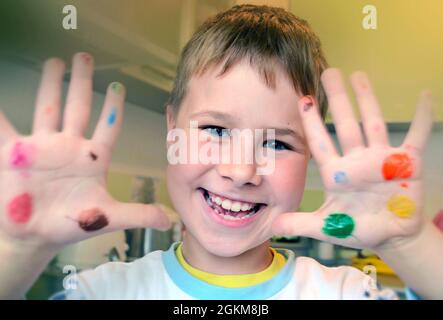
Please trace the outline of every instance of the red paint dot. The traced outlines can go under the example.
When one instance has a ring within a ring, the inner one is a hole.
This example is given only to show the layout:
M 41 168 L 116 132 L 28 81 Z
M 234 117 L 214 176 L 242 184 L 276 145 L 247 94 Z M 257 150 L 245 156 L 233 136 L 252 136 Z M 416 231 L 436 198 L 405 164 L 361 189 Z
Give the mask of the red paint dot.
M 401 185 L 400 186 L 403 188 L 408 188 L 408 183 L 404 182 L 399 184 Z
M 8 205 L 7 210 L 10 219 L 14 222 L 20 224 L 26 223 L 30 219 L 32 211 L 32 197 L 28 193 L 24 193 L 12 199 Z
M 408 178 L 412 175 L 413 171 L 413 167 L 412 162 L 408 154 L 403 153 L 401 154 L 392 154 L 386 158 L 383 164 L 382 171 L 383 175 L 386 180 L 392 180 L 398 178 Z

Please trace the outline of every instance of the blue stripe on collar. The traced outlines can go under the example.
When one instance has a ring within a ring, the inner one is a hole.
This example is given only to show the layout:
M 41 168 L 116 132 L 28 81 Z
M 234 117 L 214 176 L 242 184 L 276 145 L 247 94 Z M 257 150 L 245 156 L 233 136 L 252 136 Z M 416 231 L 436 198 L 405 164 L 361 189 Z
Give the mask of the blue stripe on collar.
M 210 300 L 263 300 L 271 297 L 283 289 L 290 281 L 294 273 L 295 256 L 292 251 L 284 249 L 275 249 L 284 255 L 287 259 L 285 266 L 278 272 L 276 276 L 265 282 L 257 285 L 239 288 L 228 288 L 212 285 L 194 277 L 185 270 L 180 264 L 175 255 L 175 250 L 179 243 L 174 243 L 168 250 L 162 253 L 162 257 L 163 263 L 168 274 L 173 281 L 178 287 L 191 296 L 197 299 Z

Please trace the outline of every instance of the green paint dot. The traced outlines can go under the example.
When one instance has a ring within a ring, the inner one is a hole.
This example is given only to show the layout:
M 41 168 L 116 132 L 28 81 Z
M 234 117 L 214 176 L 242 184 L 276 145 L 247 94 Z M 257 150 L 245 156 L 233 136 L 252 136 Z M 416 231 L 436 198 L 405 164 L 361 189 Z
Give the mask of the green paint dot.
M 324 221 L 326 221 L 322 229 L 323 233 L 329 236 L 340 238 L 345 238 L 349 237 L 352 233 L 355 227 L 354 221 L 352 217 L 344 213 L 333 213 L 328 216 Z
M 121 94 L 122 93 L 123 87 L 120 83 L 116 82 L 114 82 L 111 84 L 111 88 L 113 92 L 117 94 Z

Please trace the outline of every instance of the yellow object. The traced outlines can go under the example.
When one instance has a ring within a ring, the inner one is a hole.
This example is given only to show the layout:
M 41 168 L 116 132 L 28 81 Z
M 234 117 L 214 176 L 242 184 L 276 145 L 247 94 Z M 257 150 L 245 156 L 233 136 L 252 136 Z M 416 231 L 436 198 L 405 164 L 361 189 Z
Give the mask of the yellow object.
M 388 202 L 388 210 L 400 217 L 403 218 L 407 218 L 411 216 L 416 210 L 416 208 L 415 204 L 411 199 L 406 196 L 401 195 L 399 196 L 393 196 Z
M 269 267 L 260 272 L 252 274 L 228 275 L 221 275 L 205 272 L 197 269 L 188 264 L 184 258 L 182 250 L 182 243 L 180 243 L 175 253 L 179 262 L 183 268 L 193 276 L 209 284 L 229 288 L 238 288 L 256 285 L 264 282 L 270 279 L 278 273 L 284 266 L 286 261 L 285 257 L 274 249 L 270 248 L 273 255 L 273 259 Z
M 377 273 L 378 274 L 395 275 L 395 273 L 384 261 L 380 259 L 376 256 L 372 256 L 364 258 L 354 257 L 352 259 L 352 265 L 356 268 L 361 270 L 366 273 L 366 270 L 367 266 L 374 266 Z

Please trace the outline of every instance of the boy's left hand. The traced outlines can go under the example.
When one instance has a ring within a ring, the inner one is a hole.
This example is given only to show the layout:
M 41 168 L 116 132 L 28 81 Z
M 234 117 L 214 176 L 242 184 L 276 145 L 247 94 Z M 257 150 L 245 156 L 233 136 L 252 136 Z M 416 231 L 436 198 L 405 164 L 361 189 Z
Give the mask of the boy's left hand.
M 310 213 L 297 212 L 284 214 L 275 219 L 272 232 L 277 235 L 305 236 L 349 247 L 374 249 L 390 247 L 417 236 L 421 231 L 423 224 L 423 184 L 422 167 L 424 148 L 432 126 L 431 97 L 429 92 L 422 93 L 414 120 L 403 144 L 399 147 L 389 146 L 388 132 L 366 74 L 359 72 L 352 75 L 351 82 L 356 95 L 363 122 L 364 137 L 354 114 L 339 71 L 335 69 L 327 69 L 321 77 L 328 99 L 338 138 L 343 151 L 343 156 L 339 155 L 324 125 L 317 108 L 308 97 L 300 99 L 299 106 L 305 133 L 311 151 L 318 165 L 325 188 L 325 203 L 317 211 Z

